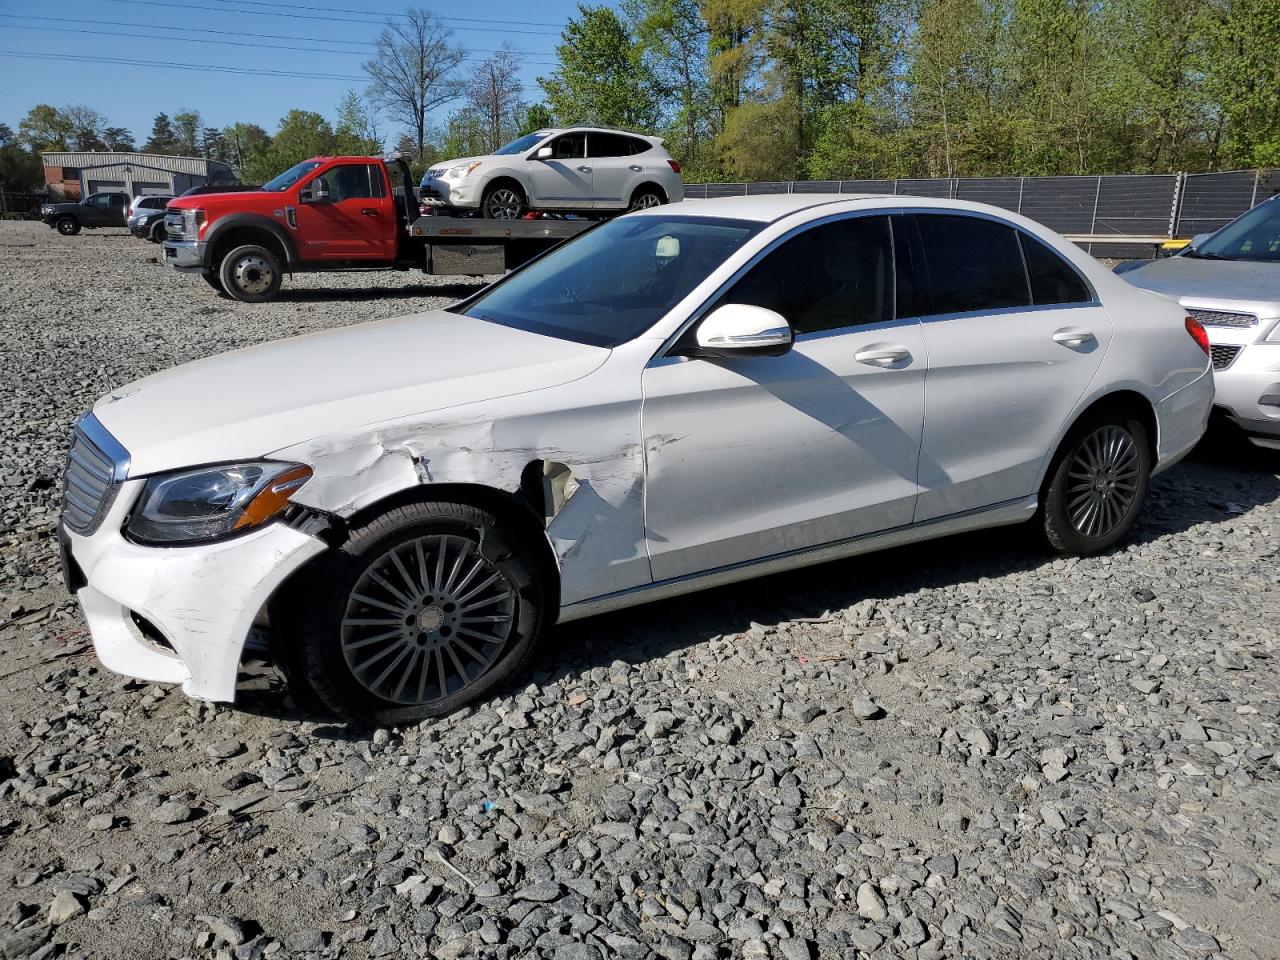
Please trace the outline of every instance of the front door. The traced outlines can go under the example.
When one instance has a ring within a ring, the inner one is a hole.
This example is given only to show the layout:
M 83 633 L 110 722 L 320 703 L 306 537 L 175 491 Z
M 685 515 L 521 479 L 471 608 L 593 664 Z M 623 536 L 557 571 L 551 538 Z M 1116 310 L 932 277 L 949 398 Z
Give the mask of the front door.
M 395 209 L 382 167 L 377 164 L 352 162 L 333 164 L 321 174 L 306 181 L 306 189 L 317 180 L 323 181 L 328 191 L 328 199 L 322 202 L 298 203 L 296 207 L 298 247 L 303 260 L 391 260 L 395 254 L 397 221 Z
M 532 186 L 530 199 L 533 206 L 541 208 L 568 209 L 588 208 L 592 206 L 593 188 L 593 173 L 591 163 L 586 156 L 586 133 L 572 132 L 557 136 L 549 145 L 554 153 L 550 159 L 528 161 L 529 174 Z
M 718 298 L 718 303 L 746 303 L 772 309 L 786 317 L 796 331 L 796 345 L 786 356 L 725 359 L 656 358 L 645 372 L 643 384 L 646 469 L 646 527 L 654 579 L 659 581 L 910 524 L 917 496 L 917 462 L 921 437 L 926 359 L 919 321 L 894 318 L 894 250 L 887 216 L 845 217 L 805 229 L 775 247 Z
M 923 213 L 895 218 L 895 233 L 915 233 L 915 254 L 927 264 L 915 309 L 902 308 L 920 315 L 929 357 L 917 522 L 1035 495 L 1046 455 L 1093 378 L 1111 340 L 1112 322 L 1080 274 L 1060 255 L 1035 238 L 1002 221 L 969 215 Z

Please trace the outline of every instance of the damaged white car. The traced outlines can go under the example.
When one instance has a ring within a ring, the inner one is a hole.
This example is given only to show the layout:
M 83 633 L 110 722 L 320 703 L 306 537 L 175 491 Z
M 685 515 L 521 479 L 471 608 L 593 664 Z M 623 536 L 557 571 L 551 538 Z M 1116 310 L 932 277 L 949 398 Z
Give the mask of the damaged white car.
M 1018 216 L 980 205 L 922 199 L 806 195 L 686 202 L 609 220 L 451 308 L 281 341 L 188 364 L 112 392 L 79 423 L 70 448 L 60 535 L 67 578 L 82 604 L 100 660 L 111 670 L 152 681 L 181 683 L 189 695 L 229 702 L 250 628 L 265 625 L 283 669 L 343 716 L 387 722 L 441 714 L 488 694 L 527 664 L 552 624 L 774 571 L 975 528 L 1033 520 L 1056 550 L 1086 554 L 1111 547 L 1132 525 L 1152 474 L 1174 463 L 1202 436 L 1213 393 L 1205 332 L 1175 304 L 1132 287 L 1052 232 Z

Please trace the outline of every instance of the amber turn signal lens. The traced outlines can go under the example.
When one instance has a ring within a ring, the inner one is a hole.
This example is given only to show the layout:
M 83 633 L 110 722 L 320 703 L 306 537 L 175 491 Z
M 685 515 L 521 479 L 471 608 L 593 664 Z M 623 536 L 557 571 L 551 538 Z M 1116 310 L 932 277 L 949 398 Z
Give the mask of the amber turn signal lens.
M 233 529 L 240 530 L 256 527 L 273 518 L 287 506 L 291 496 L 309 480 L 313 472 L 310 467 L 301 465 L 285 472 L 274 478 L 245 508 L 242 514 L 235 523 Z

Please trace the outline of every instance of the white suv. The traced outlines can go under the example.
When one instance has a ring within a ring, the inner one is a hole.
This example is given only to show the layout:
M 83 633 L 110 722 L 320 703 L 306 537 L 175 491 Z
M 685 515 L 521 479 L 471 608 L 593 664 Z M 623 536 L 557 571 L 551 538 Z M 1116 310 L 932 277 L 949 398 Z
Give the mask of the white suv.
M 662 139 L 611 129 L 577 127 L 539 130 L 506 144 L 491 155 L 449 160 L 427 171 L 420 187 L 422 202 L 440 212 L 477 212 L 491 219 L 518 219 L 527 211 L 622 211 L 657 206 L 682 200 L 684 193 L 679 164 L 662 146 Z

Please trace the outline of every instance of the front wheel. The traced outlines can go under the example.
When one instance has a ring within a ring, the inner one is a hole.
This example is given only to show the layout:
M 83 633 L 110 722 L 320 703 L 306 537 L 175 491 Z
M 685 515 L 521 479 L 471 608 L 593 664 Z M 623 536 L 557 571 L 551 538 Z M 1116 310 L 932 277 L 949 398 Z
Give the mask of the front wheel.
M 219 294 L 224 294 L 225 290 L 219 277 L 216 273 L 208 272 L 201 272 L 201 276 L 207 284 Z
M 262 246 L 250 244 L 234 248 L 223 257 L 218 272 L 222 287 L 229 296 L 244 302 L 261 302 L 272 299 L 279 290 L 282 280 L 281 268 L 278 259 L 274 253 Z
M 166 228 L 163 220 L 161 219 L 151 227 L 149 234 L 150 241 L 158 244 L 163 242 L 166 238 Z
M 78 234 L 81 229 L 81 225 L 75 218 L 68 216 L 60 217 L 56 222 L 56 228 L 59 233 L 64 236 L 72 236 Z
M 487 189 L 480 204 L 483 217 L 490 219 L 512 220 L 519 219 L 524 212 L 526 200 L 521 191 L 517 187 L 501 184 Z
M 551 617 L 545 579 L 526 540 L 491 513 L 465 503 L 438 501 L 400 506 L 351 531 L 345 543 L 327 555 L 300 603 L 300 668 L 308 684 L 326 705 L 348 720 L 394 723 L 444 715 L 488 695 L 520 670 L 530 659 L 541 631 Z
M 1073 430 L 1058 453 L 1043 493 L 1039 518 L 1048 544 L 1058 552 L 1088 556 L 1109 549 L 1129 531 L 1136 519 L 1146 493 L 1151 469 L 1151 456 L 1147 431 L 1141 421 L 1120 411 L 1093 416 Z

